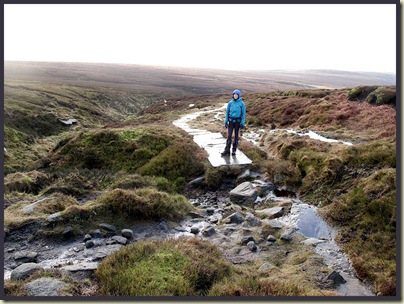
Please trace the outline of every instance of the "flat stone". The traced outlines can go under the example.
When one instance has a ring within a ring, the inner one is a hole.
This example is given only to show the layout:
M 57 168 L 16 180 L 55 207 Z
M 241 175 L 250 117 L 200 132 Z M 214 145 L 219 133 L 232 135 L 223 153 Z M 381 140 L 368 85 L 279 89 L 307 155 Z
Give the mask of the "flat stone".
M 266 224 L 275 229 L 282 229 L 284 226 L 285 225 L 278 220 L 276 219 L 271 220 L 265 219 L 262 222 Z
M 114 252 L 118 250 L 123 246 L 119 244 L 113 244 L 111 245 L 99 248 L 95 253 L 93 257 L 93 261 L 100 260 L 101 260 L 110 255 Z
M 251 226 L 256 227 L 256 226 L 260 226 L 262 222 L 253 215 L 252 213 L 248 212 L 245 219 L 247 223 Z
M 100 226 L 100 228 L 105 230 L 109 232 L 116 232 L 116 227 L 112 225 L 104 223 L 102 223 L 98 225 L 99 228 Z
M 200 177 L 199 177 L 193 180 L 188 183 L 190 185 L 197 186 L 202 184 L 205 178 L 206 177 L 202 176 Z
M 314 247 L 320 243 L 324 243 L 325 241 L 326 240 L 322 240 L 315 238 L 309 238 L 303 241 L 300 242 L 305 245 L 310 245 Z
M 235 188 L 234 189 L 230 191 L 230 198 L 231 202 L 238 204 L 244 205 L 248 205 L 253 206 L 254 203 L 258 195 L 256 190 L 250 182 L 243 182 Z
M 254 238 L 251 236 L 244 236 L 243 238 L 242 236 L 241 243 L 240 241 L 241 245 L 245 245 L 249 243 L 251 241 L 255 242 Z
M 285 212 L 285 208 L 283 207 L 275 207 L 271 208 L 268 208 L 260 210 L 255 210 L 255 213 L 259 215 L 264 216 L 269 219 L 279 218 L 279 217 L 283 216 Z
M 28 296 L 62 296 L 61 291 L 67 284 L 59 280 L 51 278 L 49 278 L 43 277 L 45 278 L 40 278 L 26 284 L 25 286 L 27 290 Z
M 232 214 L 223 220 L 225 221 L 223 222 L 230 224 L 234 223 L 239 224 L 243 222 L 244 222 L 244 218 L 240 213 L 236 212 Z
M 126 245 L 128 240 L 126 237 L 120 236 L 116 235 L 118 236 L 113 236 L 111 239 L 115 241 L 116 241 L 116 243 L 124 245 Z
M 38 254 L 37 252 L 31 251 L 18 251 L 20 252 L 16 252 L 14 256 L 14 260 L 24 263 L 36 262 Z
M 56 222 L 57 221 L 62 217 L 62 213 L 60 212 L 56 212 L 58 213 L 51 214 L 51 215 L 47 217 L 47 221 L 50 223 Z
M 11 273 L 11 277 L 10 275 L 11 280 L 21 280 L 26 278 L 34 272 L 34 271 L 42 269 L 38 264 L 34 263 L 25 263 L 15 268 Z
M 83 262 L 77 264 L 64 266 L 60 269 L 63 271 L 77 278 L 78 279 L 82 279 L 87 278 L 92 276 L 98 267 L 98 262 Z

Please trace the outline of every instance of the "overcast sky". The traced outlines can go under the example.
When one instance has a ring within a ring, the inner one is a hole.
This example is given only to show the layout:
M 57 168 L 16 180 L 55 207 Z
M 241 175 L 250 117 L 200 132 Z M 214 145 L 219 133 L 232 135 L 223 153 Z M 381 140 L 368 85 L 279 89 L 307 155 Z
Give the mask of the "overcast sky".
M 362 4 L 358 5 L 328 4 L 301 5 L 293 4 L 274 4 L 252 5 L 248 4 L 208 5 L 142 5 L 138 4 L 120 5 L 62 5 L 58 4 L 42 5 L 20 5 L 4 4 L 4 60 L 127 63 L 151 65 L 216 68 L 235 70 L 255 69 L 262 70 L 291 69 L 332 69 L 353 71 L 396 72 L 396 8 L 394 4 Z

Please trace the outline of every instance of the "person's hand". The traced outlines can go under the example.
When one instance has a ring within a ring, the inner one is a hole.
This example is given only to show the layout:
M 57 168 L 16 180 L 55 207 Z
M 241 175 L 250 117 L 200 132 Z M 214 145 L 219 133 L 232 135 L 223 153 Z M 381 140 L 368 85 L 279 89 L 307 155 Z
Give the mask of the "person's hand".
M 227 121 L 224 125 L 224 126 L 227 130 L 228 126 L 228 122 Z
M 244 129 L 245 127 L 242 123 L 240 126 L 240 129 Z

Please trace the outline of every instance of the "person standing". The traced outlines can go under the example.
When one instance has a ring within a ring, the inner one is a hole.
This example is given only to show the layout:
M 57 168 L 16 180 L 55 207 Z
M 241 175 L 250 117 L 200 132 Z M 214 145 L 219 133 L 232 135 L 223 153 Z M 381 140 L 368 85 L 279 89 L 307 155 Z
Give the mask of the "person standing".
M 236 151 L 238 146 L 239 134 L 239 129 L 244 129 L 245 125 L 246 115 L 246 108 L 244 103 L 241 97 L 241 93 L 239 89 L 234 89 L 232 96 L 232 100 L 229 101 L 227 105 L 226 112 L 224 127 L 227 128 L 228 132 L 225 150 L 221 154 L 221 156 L 225 156 L 230 155 L 230 150 L 232 141 L 233 129 L 234 131 L 234 139 L 232 149 L 232 156 L 236 155 Z

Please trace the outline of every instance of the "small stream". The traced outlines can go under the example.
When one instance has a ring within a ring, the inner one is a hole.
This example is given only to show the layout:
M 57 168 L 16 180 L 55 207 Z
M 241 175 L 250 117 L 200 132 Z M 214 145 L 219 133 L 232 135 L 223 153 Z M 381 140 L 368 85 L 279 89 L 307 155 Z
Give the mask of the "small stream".
M 296 227 L 308 240 L 312 242 L 316 252 L 322 256 L 327 266 L 339 272 L 342 277 L 348 282 L 338 285 L 337 290 L 341 295 L 358 296 L 375 296 L 370 287 L 362 283 L 357 277 L 350 261 L 346 254 L 344 254 L 335 241 L 338 229 L 330 226 L 317 214 L 317 207 L 309 205 L 295 198 L 290 213 L 278 219 L 284 224 Z M 327 138 L 322 136 L 310 130 L 306 132 L 288 129 L 285 131 L 302 136 L 308 136 L 313 139 L 326 142 L 334 143 L 338 143 L 351 146 L 353 143 Z M 257 145 L 261 137 L 266 131 L 261 128 L 243 132 L 243 138 Z M 207 113 L 214 113 L 213 118 L 214 121 L 223 121 L 225 106 L 216 110 L 199 112 L 197 116 Z M 276 200 L 283 200 L 286 198 L 278 198 L 271 192 L 271 199 Z M 283 130 L 277 129 L 269 131 L 272 133 Z M 258 198 L 259 201 L 264 198 Z M 204 142 L 205 145 L 210 143 Z

